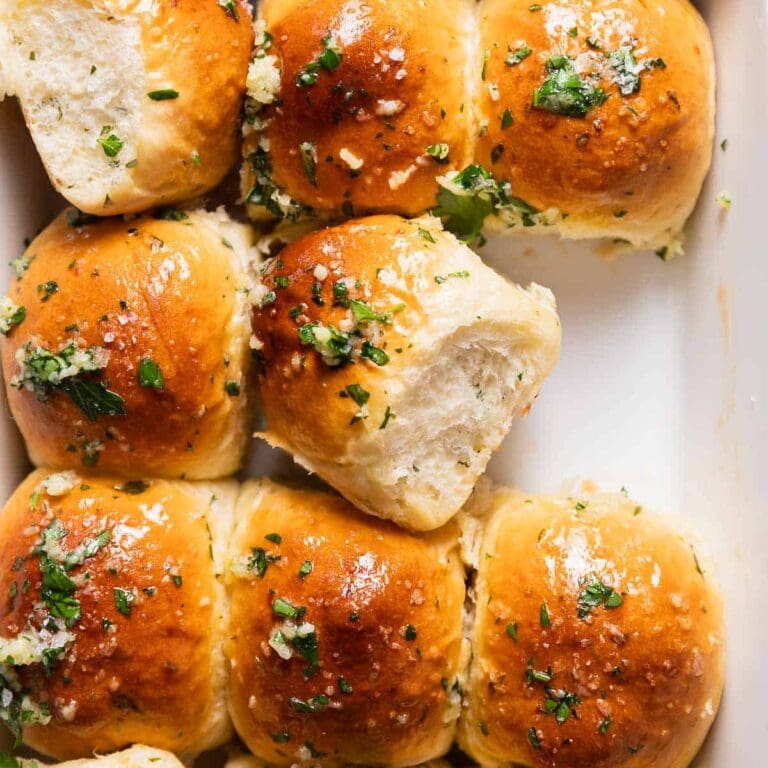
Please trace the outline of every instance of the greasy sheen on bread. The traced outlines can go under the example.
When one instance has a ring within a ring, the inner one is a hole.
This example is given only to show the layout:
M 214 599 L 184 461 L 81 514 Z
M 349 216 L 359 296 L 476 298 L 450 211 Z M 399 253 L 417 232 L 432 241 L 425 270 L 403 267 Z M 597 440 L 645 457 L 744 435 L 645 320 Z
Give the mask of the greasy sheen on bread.
M 262 266 L 261 296 L 253 314 L 253 340 L 262 410 L 267 422 L 266 440 L 289 451 L 298 463 L 320 476 L 361 509 L 415 530 L 436 529 L 460 509 L 517 415 L 525 415 L 559 357 L 560 327 L 552 293 L 536 284 L 524 289 L 500 277 L 432 217 L 411 220 L 381 215 L 314 232 L 292 243 Z
M 609 238 L 639 247 L 666 248 L 665 257 L 680 247 L 680 232 L 694 205 L 710 163 L 714 125 L 714 60 L 709 32 L 697 11 L 685 0 L 664 0 L 649 5 L 638 0 L 587 0 L 579 5 L 563 0 L 532 4 L 525 0 L 425 2 L 266 0 L 259 8 L 261 22 L 248 78 L 242 192 L 252 216 L 341 218 L 376 212 L 412 215 L 434 208 L 453 232 L 471 241 L 479 236 L 485 221 L 495 229 L 557 233 L 570 238 Z
M 226 595 L 218 577 L 223 569 L 222 543 L 228 539 L 237 489 L 234 482 L 200 483 L 90 476 L 82 473 L 36 470 L 18 487 L 0 514 L 0 658 L 0 718 L 31 747 L 58 759 L 82 758 L 140 743 L 175 752 L 186 759 L 224 743 L 232 734 L 225 703 L 226 674 L 222 646 L 226 629 Z
M 724 628 L 720 597 L 690 544 L 675 530 L 621 493 L 539 498 L 500 488 L 470 507 L 485 519 L 485 528 L 475 546 L 474 619 L 471 635 L 473 656 L 459 736 L 460 747 L 482 766 L 517 765 L 555 768 L 644 767 L 688 768 L 715 718 L 722 692 L 724 668 Z
M 405 766 L 419 764 L 446 753 L 454 736 L 461 703 L 460 691 L 466 656 L 462 627 L 465 586 L 456 525 L 417 537 L 388 522 L 361 515 L 340 497 L 319 491 L 301 490 L 263 481 L 246 483 L 239 498 L 230 554 L 230 639 L 226 651 L 231 666 L 230 709 L 239 736 L 259 761 L 275 766 L 323 764 L 329 768 L 347 765 Z
M 176 2 L 138 2 L 59 0 L 54 4 L 35 0 L 6 0 L 0 12 L 0 94 L 17 95 L 32 136 L 54 187 L 71 203 L 92 214 L 109 215 L 138 211 L 196 197 L 218 184 L 235 162 L 238 151 L 239 120 L 253 38 L 250 7 L 245 1 L 183 0 Z
M 258 5 L 262 26 L 249 72 L 245 127 L 243 189 L 251 214 L 295 217 L 304 209 L 346 216 L 380 212 L 416 215 L 434 205 L 435 175 L 449 168 L 459 169 L 471 160 L 471 111 L 464 88 L 470 68 L 468 32 L 474 24 L 471 4 L 465 0 L 423 0 L 417 3 L 374 0 L 364 3 L 343 3 L 336 0 L 266 0 Z
M 232 223 L 223 213 L 189 212 L 167 209 L 156 216 L 95 220 L 70 209 L 48 226 L 13 264 L 17 274 L 1 309 L 3 370 L 10 409 L 25 440 L 31 461 L 38 466 L 66 468 L 82 466 L 99 472 L 204 479 L 232 474 L 239 468 L 249 431 L 249 312 L 247 271 L 252 235 L 249 227 Z

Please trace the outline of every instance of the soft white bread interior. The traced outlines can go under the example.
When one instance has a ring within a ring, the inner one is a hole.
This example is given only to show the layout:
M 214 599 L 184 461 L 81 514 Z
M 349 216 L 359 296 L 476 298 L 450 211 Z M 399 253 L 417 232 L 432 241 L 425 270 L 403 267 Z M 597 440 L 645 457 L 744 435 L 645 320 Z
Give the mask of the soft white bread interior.
M 557 360 L 560 346 L 560 327 L 551 292 L 534 284 L 526 290 L 500 277 L 430 216 L 408 221 L 392 215 L 359 220 L 304 236 L 284 249 L 264 267 L 262 301 L 253 314 L 254 345 L 259 356 L 260 396 L 268 427 L 266 440 L 291 452 L 299 463 L 322 477 L 363 510 L 420 531 L 438 527 L 459 510 L 516 416 L 525 415 Z
M 250 263 L 258 257 L 252 228 L 234 222 L 223 212 L 165 210 L 164 217 L 150 216 L 88 220 L 69 208 L 50 224 L 16 261 L 17 273 L 9 291 L 6 334 L 0 343 L 9 406 L 24 437 L 31 460 L 38 466 L 65 468 L 84 465 L 95 471 L 125 475 L 206 479 L 230 474 L 238 470 L 246 447 L 255 400 L 249 386 L 250 298 L 254 281 Z M 15 325 L 9 318 L 22 308 L 26 315 Z
M 38 0 L 5 0 L 0 11 L 0 62 L 0 92 L 18 96 L 31 134 L 55 188 L 67 199 L 85 212 L 104 215 L 131 212 L 200 195 L 218 183 L 233 163 L 237 148 L 237 127 L 253 34 L 248 6 L 242 1 L 224 5 L 193 0 L 178 4 L 121 2 L 114 0 L 61 0 L 53 4 Z
M 140 744 L 136 744 L 126 749 L 106 755 L 98 755 L 92 758 L 86 758 L 62 762 L 52 765 L 51 768 L 183 768 L 183 764 L 173 753 Z M 40 765 L 47 765 L 35 759 L 21 758 L 16 763 L 24 768 L 33 768 Z
M 704 560 L 672 525 L 633 502 L 625 493 L 596 493 L 554 497 L 529 495 L 499 487 L 475 497 L 461 523 L 472 522 L 465 536 L 476 570 L 473 588 L 474 608 L 470 636 L 473 656 L 459 732 L 459 746 L 482 766 L 547 766 L 551 768 L 650 768 L 688 768 L 715 718 L 723 688 L 724 662 L 724 629 L 721 599 Z

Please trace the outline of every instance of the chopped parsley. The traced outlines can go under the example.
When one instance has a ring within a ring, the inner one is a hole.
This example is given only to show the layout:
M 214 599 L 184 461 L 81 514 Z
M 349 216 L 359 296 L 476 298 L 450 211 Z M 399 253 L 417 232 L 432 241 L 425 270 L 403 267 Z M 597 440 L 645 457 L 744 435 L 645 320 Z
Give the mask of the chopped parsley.
M 396 418 L 396 416 L 391 410 L 391 406 L 387 405 L 383 419 L 379 427 L 379 430 L 382 430 L 386 428 L 390 420 Z
M 268 553 L 261 547 L 255 547 L 251 549 L 251 555 L 247 564 L 247 569 L 251 571 L 255 570 L 259 578 L 263 579 L 269 565 L 280 560 L 282 556 Z
M 625 96 L 637 93 L 640 89 L 640 74 L 645 67 L 637 62 L 630 47 L 624 46 L 619 49 L 608 54 L 608 62 L 614 73 L 614 79 L 619 88 L 621 94 Z
M 439 164 L 447 164 L 449 161 L 449 145 L 446 143 L 438 143 L 426 147 L 426 153 L 431 157 Z
M 358 406 L 363 407 L 368 401 L 371 394 L 358 384 L 352 384 L 345 387 L 345 392 Z
M 113 591 L 115 607 L 119 613 L 127 617 L 131 617 L 132 605 L 135 599 L 133 592 L 119 588 L 115 588 Z
M 435 244 L 437 242 L 432 234 L 429 230 L 419 227 L 418 232 L 421 237 L 428 242 Z
M 342 693 L 348 695 L 352 693 L 353 689 L 351 685 L 347 682 L 343 676 L 338 677 L 338 684 L 340 689 Z
M 108 353 L 98 347 L 82 349 L 70 342 L 55 353 L 38 346 L 33 348 L 29 340 L 17 354 L 20 369 L 18 375 L 11 380 L 11 387 L 33 391 L 40 402 L 46 402 L 51 393 L 57 391 L 64 392 L 92 421 L 103 415 L 125 415 L 123 398 L 106 387 L 101 372 L 106 366 Z
M 269 541 L 279 546 L 282 542 L 282 536 L 277 533 L 271 533 L 264 536 L 265 540 Z
M 179 92 L 174 89 L 169 88 L 165 89 L 161 89 L 148 92 L 147 95 L 150 99 L 155 101 L 174 100 L 179 97 Z
M 149 357 L 145 357 L 140 361 L 138 369 L 138 377 L 139 385 L 146 388 L 152 388 L 158 390 L 164 390 L 164 378 L 160 367 L 157 362 Z
M 297 618 L 301 618 L 306 612 L 306 608 L 302 606 L 295 606 L 285 599 L 280 597 L 274 599 L 272 606 L 273 614 L 279 616 L 292 619 Z
M 505 59 L 505 64 L 510 67 L 517 65 L 531 55 L 532 49 L 526 46 L 522 46 L 514 50 L 509 46 L 507 56 Z
M 239 21 L 239 14 L 236 0 L 218 0 L 218 5 L 225 11 L 226 15 L 236 21 Z
M 27 311 L 25 306 L 19 306 L 6 297 L 0 303 L 0 333 L 6 336 L 17 326 L 23 322 L 26 316 Z
M 37 291 L 41 301 L 45 302 L 54 294 L 58 292 L 59 286 L 56 281 L 50 280 L 37 286 Z
M 513 124 L 514 120 L 511 112 L 508 107 L 506 108 L 501 118 L 501 129 L 505 130 Z
M 597 730 L 601 735 L 605 735 L 609 729 L 612 721 L 612 719 L 610 716 L 606 716 L 597 726 Z
M 224 384 L 224 389 L 226 393 L 230 396 L 234 397 L 238 397 L 241 393 L 241 389 L 239 383 L 235 381 L 231 380 L 226 380 Z
M 289 697 L 289 706 L 298 713 L 307 714 L 315 713 L 322 710 L 330 703 L 330 699 L 325 694 L 320 694 L 309 699 L 305 700 L 295 697 Z
M 466 278 L 470 277 L 470 272 L 465 270 L 449 273 L 445 275 L 436 275 L 434 278 L 435 283 L 439 285 L 443 284 L 450 278 Z
M 584 118 L 592 108 L 602 105 L 607 97 L 604 90 L 591 84 L 577 73 L 572 59 L 563 55 L 550 58 L 546 63 L 547 76 L 543 84 L 533 92 L 532 104 L 534 108 L 548 111 L 555 114 L 579 118 Z
M 536 728 L 530 727 L 527 732 L 529 742 L 532 748 L 537 751 L 541 751 L 541 743 L 538 737 Z
M 106 125 L 102 127 L 101 133 L 97 141 L 104 153 L 109 158 L 113 158 L 117 156 L 124 146 L 124 143 L 116 134 L 112 133 L 112 126 Z
M 300 567 L 298 573 L 298 577 L 303 580 L 311 573 L 313 569 L 313 565 L 311 561 L 305 560 Z
M 623 597 L 612 588 L 593 578 L 583 589 L 578 598 L 578 606 L 577 613 L 580 618 L 584 618 L 589 615 L 592 610 L 602 605 L 607 609 L 614 609 L 620 607 L 623 603 Z
M 518 623 L 509 623 L 506 627 L 506 634 L 516 642 L 518 641 Z
M 510 194 L 511 187 L 508 182 L 498 182 L 489 171 L 479 164 L 471 164 L 461 171 L 438 180 L 440 186 L 437 197 L 437 206 L 433 211 L 434 215 L 442 217 L 446 228 L 466 242 L 471 243 L 480 238 L 482 228 L 486 217 L 497 211 L 511 209 L 520 215 L 525 226 L 534 225 L 533 215 L 538 214 L 537 210 L 524 201 Z
M 303 170 L 312 187 L 317 187 L 317 177 L 316 173 L 317 163 L 317 155 L 316 146 L 313 142 L 305 141 L 300 144 L 299 149 Z
M 407 641 L 414 641 L 417 637 L 417 630 L 412 624 L 407 624 L 404 630 L 404 636 Z
M 323 70 L 331 72 L 338 68 L 342 60 L 342 55 L 334 36 L 328 35 L 322 39 L 323 50 L 315 60 L 306 64 L 296 77 L 296 83 L 297 87 L 309 87 L 314 86 L 317 82 L 319 73 Z
M 542 602 L 540 609 L 540 626 L 543 628 L 547 628 L 551 626 L 551 622 L 546 602 Z

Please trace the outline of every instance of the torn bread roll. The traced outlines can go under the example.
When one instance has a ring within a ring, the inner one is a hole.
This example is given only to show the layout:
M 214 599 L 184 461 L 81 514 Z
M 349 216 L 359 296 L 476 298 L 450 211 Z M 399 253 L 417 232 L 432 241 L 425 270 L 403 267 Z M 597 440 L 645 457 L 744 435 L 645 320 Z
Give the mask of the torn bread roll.
M 58 759 L 86 757 L 140 743 L 175 752 L 186 759 L 226 742 L 232 732 L 226 709 L 226 675 L 223 650 L 227 606 L 225 592 L 217 577 L 224 567 L 223 545 L 229 537 L 237 488 L 236 482 L 189 483 L 154 480 L 138 481 L 38 470 L 21 483 L 0 514 L 0 606 L 3 618 L 0 622 L 0 718 L 32 748 Z
M 108 215 L 138 211 L 199 196 L 219 183 L 234 163 L 238 152 L 239 119 L 253 37 L 250 6 L 242 0 L 215 3 L 198 0 L 168 3 L 62 0 L 54 4 L 33 0 L 7 0 L 0 11 L 0 27 L 8 31 L 0 40 L 0 91 L 18 96 L 29 129 L 55 189 L 76 207 L 93 214 Z
M 409 766 L 446 754 L 454 737 L 461 701 L 461 681 L 468 654 L 462 635 L 465 572 L 459 555 L 457 528 L 453 524 L 427 535 L 415 537 L 390 523 L 362 515 L 341 498 L 324 492 L 294 489 L 264 480 L 245 484 L 239 498 L 230 554 L 231 639 L 226 647 L 231 669 L 230 709 L 239 736 L 258 759 L 271 766 L 321 765 L 333 768 L 349 765 Z
M 269 442 L 290 452 L 298 463 L 325 479 L 359 508 L 417 531 L 439 527 L 460 509 L 517 415 L 525 415 L 557 360 L 560 346 L 560 327 L 552 294 L 536 284 L 526 290 L 503 279 L 430 217 L 408 221 L 392 215 L 359 220 L 310 234 L 292 243 L 264 265 L 260 300 L 253 315 L 254 348 Z
M 85 466 L 96 472 L 203 479 L 224 476 L 238 470 L 249 433 L 251 395 L 248 388 L 250 315 L 248 267 L 253 237 L 250 227 L 233 223 L 222 213 L 163 211 L 163 217 L 93 220 L 69 209 L 44 230 L 13 265 L 17 273 L 0 313 L 3 369 L 10 408 L 35 465 L 62 468 Z
M 109 754 L 58 763 L 48 768 L 183 768 L 183 764 L 176 756 L 169 752 L 138 744 L 120 751 Z M 37 768 L 41 765 L 46 768 L 46 764 L 34 759 L 26 758 L 16 758 L 16 768 Z M 8 768 L 15 768 L 11 764 Z
M 465 32 L 474 26 L 472 4 L 466 0 L 424 0 L 418 3 L 384 0 L 350 4 L 334 0 L 266 0 L 259 4 L 259 17 L 266 34 L 259 32 L 248 80 L 242 190 L 252 216 L 274 215 L 292 218 L 311 211 L 323 216 L 349 216 L 381 212 L 415 215 L 433 206 L 437 175 L 463 167 L 472 158 L 471 109 L 465 87 L 475 62 L 470 60 L 471 36 Z
M 497 489 L 469 508 L 486 520 L 477 551 L 474 590 L 475 617 L 470 637 L 473 655 L 459 737 L 460 747 L 482 766 L 518 765 L 557 768 L 591 768 L 595 766 L 637 768 L 653 765 L 687 768 L 697 753 L 715 717 L 722 693 L 724 668 L 724 631 L 721 599 L 690 544 L 678 532 L 621 493 L 555 497 L 528 496 L 508 489 Z

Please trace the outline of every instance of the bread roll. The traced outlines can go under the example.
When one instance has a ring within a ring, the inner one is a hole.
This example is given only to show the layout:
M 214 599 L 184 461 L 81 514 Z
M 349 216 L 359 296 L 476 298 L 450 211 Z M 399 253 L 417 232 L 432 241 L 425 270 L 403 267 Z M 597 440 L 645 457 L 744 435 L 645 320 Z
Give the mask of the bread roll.
M 213 478 L 238 470 L 248 434 L 250 395 L 248 390 L 249 340 L 247 262 L 252 235 L 248 227 L 233 224 L 222 214 L 170 212 L 179 221 L 143 217 L 127 221 L 111 219 L 81 226 L 83 219 L 70 209 L 55 220 L 14 264 L 18 273 L 1 314 L 8 335 L 2 339 L 2 358 L 9 403 L 35 465 L 64 468 L 85 465 L 93 470 L 126 475 Z M 18 323 L 20 307 L 27 315 Z
M 529 0 L 436 3 L 372 2 L 361 5 L 332 0 L 308 3 L 266 0 L 260 13 L 268 35 L 259 32 L 249 78 L 243 187 L 251 215 L 346 217 L 374 212 L 414 215 L 434 207 L 453 232 L 471 241 L 479 236 L 485 219 L 492 229 L 555 232 L 574 238 L 602 237 L 658 249 L 664 258 L 680 248 L 682 227 L 694 206 L 710 163 L 714 125 L 714 58 L 708 29 L 688 0 L 666 0 L 650 5 L 637 0 L 587 0 L 579 5 L 562 0 L 530 5 Z
M 473 659 L 459 739 L 461 747 L 483 766 L 515 765 L 560 768 L 648 767 L 686 768 L 695 756 L 717 712 L 723 685 L 723 619 L 720 599 L 708 573 L 704 573 L 694 550 L 679 534 L 621 494 L 602 494 L 573 498 L 531 497 L 503 490 L 494 495 L 486 512 L 490 517 L 478 552 L 475 591 L 476 614 L 472 631 Z
M 473 3 L 469 0 L 371 0 L 365 3 L 350 3 L 339 0 L 266 0 L 259 4 L 259 15 L 268 36 L 258 34 L 256 54 L 249 70 L 244 149 L 243 192 L 253 216 L 273 215 L 294 217 L 308 207 L 321 216 L 349 216 L 386 211 L 413 216 L 435 205 L 436 176 L 462 167 L 472 159 L 471 106 L 466 84 L 476 63 L 472 54 Z
M 411 766 L 439 756 L 449 750 L 459 713 L 461 677 L 466 656 L 462 634 L 464 580 L 455 527 L 447 527 L 427 536 L 415 537 L 388 523 L 361 516 L 341 498 L 321 492 L 297 490 L 263 481 L 246 483 L 239 499 L 231 556 L 231 638 L 227 651 L 231 666 L 230 709 L 238 734 L 258 759 L 274 766 L 321 763 L 328 768 L 346 765 Z
M 228 537 L 237 486 L 231 482 L 196 484 L 155 480 L 140 482 L 37 470 L 20 485 L 0 514 L 0 609 L 0 657 L 14 661 L 0 664 L 1 719 L 23 733 L 26 744 L 58 759 L 84 757 L 141 742 L 173 751 L 186 758 L 223 743 L 231 735 L 225 700 L 226 675 L 222 650 L 226 620 L 225 590 L 217 579 L 223 568 L 223 545 Z
M 218 184 L 236 160 L 239 118 L 253 36 L 249 5 L 241 0 L 184 0 L 172 3 L 60 0 L 53 4 L 41 0 L 7 0 L 0 11 L 0 28 L 6 28 L 5 40 L 0 35 L 0 99 L 4 91 L 18 96 L 33 138 L 54 186 L 66 199 L 86 212 L 103 215 L 133 212 L 198 196 Z
M 183 768 L 183 765 L 176 756 L 168 752 L 141 745 L 136 745 L 124 750 L 107 755 L 65 762 L 56 764 L 56 768 Z M 18 759 L 15 764 L 21 768 L 36 768 L 41 765 L 40 761 L 29 759 Z
M 553 225 L 565 237 L 607 237 L 629 241 L 635 247 L 663 248 L 676 240 L 694 206 L 711 159 L 714 124 L 714 60 L 710 35 L 703 20 L 688 0 L 663 0 L 651 4 L 636 0 L 590 0 L 579 4 L 556 0 L 533 6 L 526 0 L 484 0 L 480 7 L 480 44 L 487 55 L 484 86 L 479 90 L 478 115 L 481 127 L 476 158 L 499 181 L 510 182 L 508 192 L 542 213 L 530 213 L 517 204 L 503 205 L 495 226 Z
M 324 478 L 359 508 L 416 530 L 436 529 L 458 511 L 516 416 L 526 413 L 559 356 L 560 328 L 551 292 L 534 284 L 527 291 L 504 280 L 430 217 L 409 221 L 391 215 L 360 220 L 311 234 L 289 245 L 263 268 L 263 295 L 253 320 L 262 405 L 268 424 L 266 440 L 291 452 L 297 462 Z

